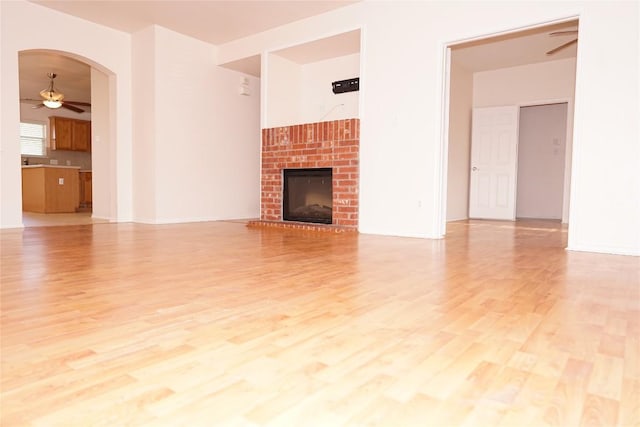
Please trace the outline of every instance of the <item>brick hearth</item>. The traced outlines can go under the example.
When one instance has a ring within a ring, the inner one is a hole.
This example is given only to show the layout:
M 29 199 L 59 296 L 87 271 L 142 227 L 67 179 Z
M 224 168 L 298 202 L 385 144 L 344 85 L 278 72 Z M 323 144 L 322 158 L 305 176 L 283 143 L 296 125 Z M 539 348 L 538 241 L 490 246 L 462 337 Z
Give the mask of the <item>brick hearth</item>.
M 333 188 L 332 224 L 337 226 L 357 228 L 358 224 L 359 150 L 359 119 L 341 120 L 264 129 L 262 131 L 261 217 L 262 221 L 282 221 L 282 170 L 293 168 L 333 168 L 332 184 Z

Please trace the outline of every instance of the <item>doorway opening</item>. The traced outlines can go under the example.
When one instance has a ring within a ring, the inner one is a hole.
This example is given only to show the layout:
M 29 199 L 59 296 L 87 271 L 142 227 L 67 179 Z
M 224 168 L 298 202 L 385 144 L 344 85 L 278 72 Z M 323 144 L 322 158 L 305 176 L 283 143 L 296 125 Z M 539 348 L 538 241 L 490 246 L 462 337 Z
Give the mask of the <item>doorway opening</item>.
M 22 223 L 24 227 L 68 224 L 84 224 L 108 221 L 113 208 L 109 186 L 115 173 L 109 160 L 110 143 L 110 109 L 106 108 L 110 101 L 110 77 L 86 59 L 67 52 L 35 49 L 19 52 L 18 71 L 20 98 L 20 123 L 36 123 L 43 131 L 40 140 L 41 150 L 21 150 L 22 180 L 18 182 L 22 191 Z M 41 91 L 49 86 L 51 75 L 55 92 L 63 94 L 61 105 L 50 108 L 43 103 Z M 94 148 L 92 132 L 96 125 L 104 144 Z M 97 102 L 100 112 L 94 115 L 93 107 Z M 97 217 L 95 199 L 97 195 Z
M 574 39 L 578 28 L 578 19 L 573 18 L 560 22 L 537 25 L 525 30 L 503 34 L 499 36 L 448 44 L 446 54 L 444 103 L 445 107 L 444 131 L 443 186 L 441 202 L 440 235 L 446 235 L 447 222 L 470 219 L 470 197 L 472 182 L 472 112 L 476 107 L 512 106 L 518 114 L 521 107 L 552 104 L 565 104 L 567 109 L 566 118 L 564 164 L 563 172 L 562 221 L 568 222 L 570 174 L 573 122 L 573 101 L 575 89 L 575 73 L 577 50 L 577 42 L 552 55 L 545 55 L 559 40 L 549 36 L 555 32 L 569 32 Z M 508 219 L 516 220 L 520 214 L 522 218 L 540 215 L 523 212 L 516 214 L 517 176 L 514 176 L 512 192 L 513 196 L 513 215 Z M 518 162 L 517 138 L 513 161 Z M 512 169 L 517 173 L 517 165 Z M 523 57 L 525 62 L 519 62 Z M 526 180 L 527 176 L 520 178 Z
M 568 186 L 564 184 L 568 181 L 565 176 L 566 166 L 566 135 L 568 103 L 559 103 L 520 107 L 518 149 L 516 203 L 516 219 L 545 219 L 562 221 L 566 216 L 564 212 L 565 197 L 568 205 Z

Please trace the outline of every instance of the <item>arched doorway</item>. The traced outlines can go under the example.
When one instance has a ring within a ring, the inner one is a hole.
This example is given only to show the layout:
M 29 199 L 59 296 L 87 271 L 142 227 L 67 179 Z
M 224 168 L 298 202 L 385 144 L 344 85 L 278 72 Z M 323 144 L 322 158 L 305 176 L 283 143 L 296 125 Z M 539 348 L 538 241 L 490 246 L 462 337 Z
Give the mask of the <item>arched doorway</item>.
M 28 50 L 19 52 L 19 71 L 20 117 L 21 127 L 26 126 L 45 129 L 42 153 L 21 152 L 23 204 L 23 225 L 27 227 L 40 225 L 81 224 L 107 221 L 114 218 L 115 202 L 112 198 L 113 170 L 111 127 L 109 76 L 97 64 L 66 52 L 46 50 Z M 47 197 L 51 202 L 47 212 L 60 211 L 65 213 L 46 213 L 39 207 L 33 210 L 33 203 L 25 205 L 25 198 L 38 190 L 39 181 L 25 181 L 25 176 L 44 175 L 43 170 L 47 173 L 75 174 L 78 170 L 78 181 L 65 182 L 55 189 L 60 189 L 60 197 L 55 193 Z M 72 129 L 76 127 L 90 129 L 90 133 L 86 135 L 87 143 L 82 147 L 56 147 L 51 138 L 51 129 L 57 121 L 61 127 Z M 50 109 L 42 105 L 40 91 L 49 85 L 48 73 L 55 73 L 55 90 L 64 94 L 63 104 L 61 108 Z M 54 200 L 69 198 L 69 194 L 75 195 L 75 200 Z

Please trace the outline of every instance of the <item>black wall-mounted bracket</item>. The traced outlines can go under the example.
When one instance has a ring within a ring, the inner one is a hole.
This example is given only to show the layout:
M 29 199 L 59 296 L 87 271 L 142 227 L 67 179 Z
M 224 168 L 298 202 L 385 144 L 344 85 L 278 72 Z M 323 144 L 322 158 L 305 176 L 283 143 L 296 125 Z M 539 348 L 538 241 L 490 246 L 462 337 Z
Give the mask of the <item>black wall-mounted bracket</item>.
M 334 94 L 336 94 L 355 91 L 359 91 L 359 77 L 355 78 L 332 82 L 332 89 Z

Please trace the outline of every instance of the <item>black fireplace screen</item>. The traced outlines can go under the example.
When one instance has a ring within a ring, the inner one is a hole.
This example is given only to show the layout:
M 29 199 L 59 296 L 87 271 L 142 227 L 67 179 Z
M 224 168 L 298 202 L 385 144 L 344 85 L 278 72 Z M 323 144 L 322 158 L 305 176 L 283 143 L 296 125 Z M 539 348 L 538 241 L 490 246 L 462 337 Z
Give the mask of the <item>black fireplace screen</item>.
M 283 208 L 283 220 L 304 222 L 332 224 L 332 168 L 315 168 L 313 169 L 285 169 L 283 176 L 284 181 Z

